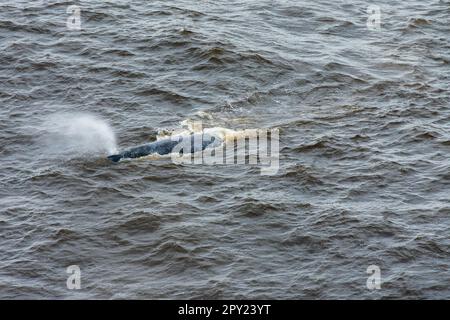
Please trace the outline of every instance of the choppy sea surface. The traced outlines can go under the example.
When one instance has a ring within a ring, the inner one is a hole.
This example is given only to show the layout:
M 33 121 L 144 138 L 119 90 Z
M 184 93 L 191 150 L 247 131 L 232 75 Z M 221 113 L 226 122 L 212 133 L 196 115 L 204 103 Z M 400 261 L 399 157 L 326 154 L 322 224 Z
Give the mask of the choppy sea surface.
M 450 298 L 450 95 L 450 1 L 316 1 L 292 0 L 116 1 L 0 0 L 0 299 L 55 299 L 161 299 L 180 298 L 373 299 Z M 179 130 L 187 122 L 201 121 L 204 126 L 233 129 L 278 128 L 280 133 L 280 168 L 276 175 L 261 175 L 258 167 L 249 165 L 186 165 L 173 163 L 170 158 L 133 160 L 114 164 L 104 158 L 108 152 L 152 141 L 161 133 Z M 78 265 L 81 270 L 81 290 L 69 290 L 66 285 L 69 265 Z M 369 290 L 367 267 L 377 265 L 381 272 L 381 289 Z M 81 31 L 67 28 L 71 4 L 80 7 Z M 370 24 L 368 5 L 379 5 L 381 26 Z

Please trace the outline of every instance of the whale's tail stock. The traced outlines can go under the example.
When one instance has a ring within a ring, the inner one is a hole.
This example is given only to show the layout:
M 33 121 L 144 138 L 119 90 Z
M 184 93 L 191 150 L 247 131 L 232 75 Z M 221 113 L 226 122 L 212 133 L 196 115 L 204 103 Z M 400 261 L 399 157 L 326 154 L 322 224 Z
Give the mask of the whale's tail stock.
M 107 156 L 109 157 L 107 158 L 114 162 L 118 162 L 122 159 L 122 155 L 118 154 L 114 155 Z

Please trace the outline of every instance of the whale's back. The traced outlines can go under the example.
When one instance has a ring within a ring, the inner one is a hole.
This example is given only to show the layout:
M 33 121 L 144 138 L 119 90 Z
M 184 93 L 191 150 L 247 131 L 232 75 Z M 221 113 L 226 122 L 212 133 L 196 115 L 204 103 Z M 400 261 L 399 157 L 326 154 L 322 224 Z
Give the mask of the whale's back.
M 172 153 L 178 145 L 177 151 L 180 153 L 193 153 L 201 151 L 209 146 L 213 147 L 221 143 L 221 139 L 213 135 L 207 134 L 194 134 L 187 136 L 178 136 L 159 140 L 154 142 L 129 149 L 119 154 L 107 156 L 112 162 L 118 162 L 124 158 L 137 158 L 146 156 L 152 154 L 166 155 Z

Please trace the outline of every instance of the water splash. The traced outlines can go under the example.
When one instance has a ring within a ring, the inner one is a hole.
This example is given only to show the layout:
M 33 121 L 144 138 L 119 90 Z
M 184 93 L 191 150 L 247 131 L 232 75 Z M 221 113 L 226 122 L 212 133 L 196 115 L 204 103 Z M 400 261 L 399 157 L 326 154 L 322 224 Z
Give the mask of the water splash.
M 112 128 L 106 121 L 95 115 L 83 113 L 66 113 L 51 116 L 44 124 L 43 128 L 44 134 L 45 144 L 48 148 L 47 152 L 60 155 L 89 155 L 112 154 L 117 153 L 117 143 L 115 134 Z

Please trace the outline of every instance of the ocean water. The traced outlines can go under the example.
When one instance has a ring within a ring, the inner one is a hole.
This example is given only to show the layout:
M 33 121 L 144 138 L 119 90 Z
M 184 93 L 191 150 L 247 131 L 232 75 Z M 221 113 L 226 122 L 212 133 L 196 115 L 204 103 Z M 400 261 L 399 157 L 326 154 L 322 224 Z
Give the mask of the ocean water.
M 234 0 L 118 1 L 0 0 L 0 298 L 13 299 L 169 299 L 173 298 L 224 299 L 228 298 L 325 299 L 419 299 L 450 298 L 450 156 L 450 1 L 439 0 L 375 1 Z M 279 171 L 274 175 L 262 175 L 257 165 L 180 165 L 167 158 L 151 158 L 112 163 L 104 157 L 118 150 L 144 143 L 199 122 L 206 128 L 279 130 Z M 81 271 L 81 289 L 69 291 L 67 266 L 78 265 Z M 381 289 L 369 290 L 367 267 L 374 265 L 380 269 Z M 73 5 L 80 9 L 80 31 L 71 17 Z

